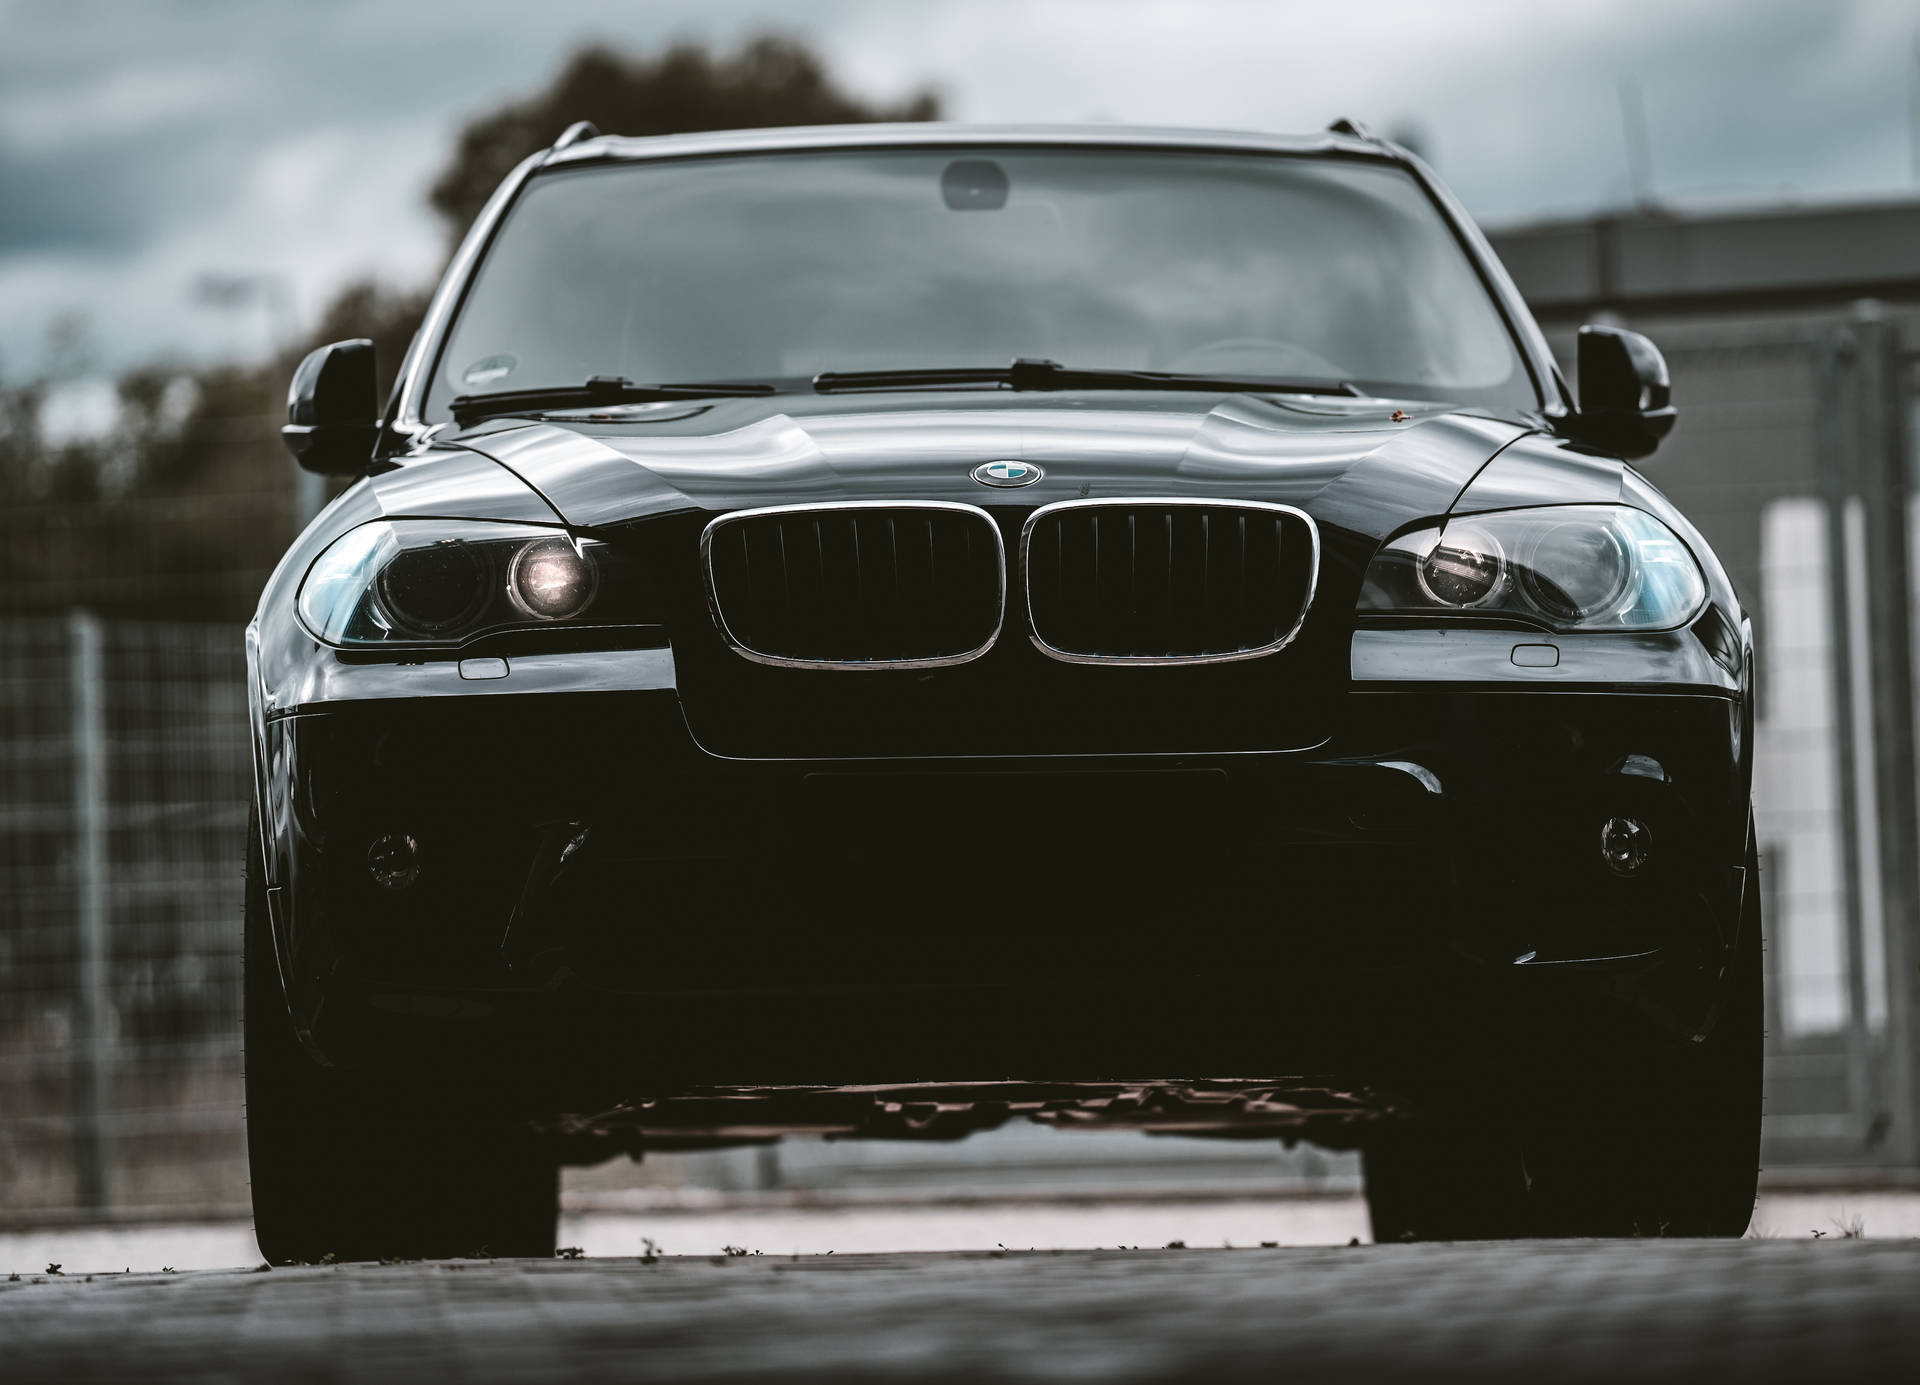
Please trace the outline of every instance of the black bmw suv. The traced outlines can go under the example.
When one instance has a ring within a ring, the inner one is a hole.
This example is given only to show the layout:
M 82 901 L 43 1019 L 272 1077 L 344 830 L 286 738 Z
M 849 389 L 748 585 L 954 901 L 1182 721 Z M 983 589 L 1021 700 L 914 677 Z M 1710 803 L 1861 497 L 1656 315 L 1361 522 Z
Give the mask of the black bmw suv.
M 315 351 L 294 378 L 286 439 L 303 466 L 357 478 L 288 550 L 246 634 L 257 786 L 246 911 L 248 1114 L 258 1239 L 271 1260 L 552 1251 L 561 1164 L 808 1134 L 942 1140 L 1016 1120 L 1359 1147 L 1376 1238 L 1557 1234 L 1741 1234 L 1753 1203 L 1760 1101 L 1760 926 L 1751 817 L 1751 626 L 1709 545 L 1635 467 L 1673 424 L 1665 363 L 1643 337 L 1598 327 L 1579 338 L 1576 395 L 1474 224 L 1417 158 L 1346 123 L 1304 139 L 1160 129 L 861 126 L 622 140 L 577 127 L 506 179 L 452 262 L 382 409 L 365 341 Z

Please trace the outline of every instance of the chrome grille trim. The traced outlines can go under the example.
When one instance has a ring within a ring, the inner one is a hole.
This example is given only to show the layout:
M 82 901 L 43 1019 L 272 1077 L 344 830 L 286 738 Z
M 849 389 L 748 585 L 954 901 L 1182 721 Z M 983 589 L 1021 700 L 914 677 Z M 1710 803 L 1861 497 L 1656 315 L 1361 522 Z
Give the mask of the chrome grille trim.
M 1006 550 L 999 526 L 988 512 L 976 506 L 955 502 L 927 500 L 860 500 L 763 507 L 729 512 L 715 517 L 702 530 L 699 549 L 709 613 L 721 637 L 738 656 L 771 667 L 845 671 L 926 669 L 955 666 L 980 658 L 995 646 L 1004 624 L 1007 584 Z M 754 648 L 737 636 L 724 615 L 714 572 L 713 547 L 715 536 L 731 525 L 752 519 L 798 515 L 826 515 L 875 510 L 920 511 L 962 515 L 978 520 L 992 539 L 997 580 L 993 626 L 985 641 L 973 649 L 954 654 L 920 658 L 844 660 L 803 658 L 769 653 Z
M 1136 666 L 1187 666 L 1235 662 L 1269 656 L 1287 647 L 1298 635 L 1315 600 L 1321 557 L 1320 534 L 1312 516 L 1295 506 L 1278 503 L 1202 497 L 1135 496 L 1065 500 L 1039 507 L 1029 515 L 1022 527 L 1019 550 L 1021 578 L 1026 599 L 1030 637 L 1035 647 L 1049 658 L 1073 664 Z M 1041 636 L 1033 608 L 1030 557 L 1034 530 L 1043 519 L 1069 511 L 1124 507 L 1169 509 L 1188 508 L 1252 511 L 1289 516 L 1304 524 L 1311 548 L 1304 593 L 1296 620 L 1280 637 L 1261 646 L 1214 653 L 1170 655 L 1123 655 L 1082 653 L 1056 648 Z

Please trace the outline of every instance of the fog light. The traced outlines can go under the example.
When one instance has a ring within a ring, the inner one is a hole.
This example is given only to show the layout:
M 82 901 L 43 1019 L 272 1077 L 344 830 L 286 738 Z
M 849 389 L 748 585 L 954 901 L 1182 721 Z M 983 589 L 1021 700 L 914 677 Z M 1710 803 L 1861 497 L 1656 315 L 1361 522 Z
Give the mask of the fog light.
M 388 833 L 374 840 L 368 850 L 367 861 L 370 875 L 375 884 L 390 891 L 405 890 L 417 881 L 420 871 L 418 845 L 413 836 L 403 833 Z
M 1601 831 L 1601 856 L 1607 867 L 1616 874 L 1624 876 L 1634 875 L 1645 867 L 1651 854 L 1651 831 L 1643 822 L 1631 817 L 1613 817 L 1604 824 Z

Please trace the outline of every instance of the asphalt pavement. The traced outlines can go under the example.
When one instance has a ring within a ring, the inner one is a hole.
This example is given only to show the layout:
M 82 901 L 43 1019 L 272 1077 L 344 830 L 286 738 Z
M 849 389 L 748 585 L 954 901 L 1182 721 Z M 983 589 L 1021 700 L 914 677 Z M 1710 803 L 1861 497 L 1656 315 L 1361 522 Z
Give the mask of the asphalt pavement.
M 540 1382 L 558 1380 L 1104 1381 L 1377 1380 L 1757 1382 L 1920 1379 L 1920 1242 L 1826 1238 L 1797 1240 L 1558 1242 L 1289 1248 L 1129 1250 L 428 1262 L 154 1274 L 28 1275 L 0 1285 L 0 1375 L 8 1381 L 187 1380 Z

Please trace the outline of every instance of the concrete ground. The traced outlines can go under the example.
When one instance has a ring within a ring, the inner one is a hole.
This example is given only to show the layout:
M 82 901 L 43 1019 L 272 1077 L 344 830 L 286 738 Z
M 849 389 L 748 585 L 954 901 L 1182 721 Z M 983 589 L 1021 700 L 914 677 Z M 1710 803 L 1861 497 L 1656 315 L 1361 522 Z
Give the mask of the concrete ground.
M 1352 1190 L 1273 1198 L 1228 1188 L 1209 1195 L 1062 1196 L 894 1195 L 655 1188 L 569 1193 L 559 1239 L 596 1259 L 646 1254 L 649 1240 L 664 1254 L 714 1255 L 731 1245 L 769 1255 L 1112 1248 L 1123 1246 L 1159 1247 L 1178 1240 L 1192 1247 L 1345 1246 L 1351 1238 L 1370 1239 L 1364 1201 Z M 0 1282 L 10 1271 L 29 1276 L 57 1262 L 69 1273 L 214 1269 L 255 1266 L 261 1259 L 247 1221 L 46 1228 L 0 1233 Z M 1751 1235 L 1768 1239 L 1920 1238 L 1920 1191 L 1765 1189 L 1760 1196 Z
M 1920 1242 L 1805 1237 L 1797 1240 L 1556 1242 L 1325 1248 L 1141 1250 L 439 1262 L 142 1275 L 32 1276 L 0 1284 L 0 1373 L 10 1382 L 49 1380 L 549 1381 L 956 1380 L 1108 1381 L 1376 1380 L 1757 1382 L 1920 1379 Z

